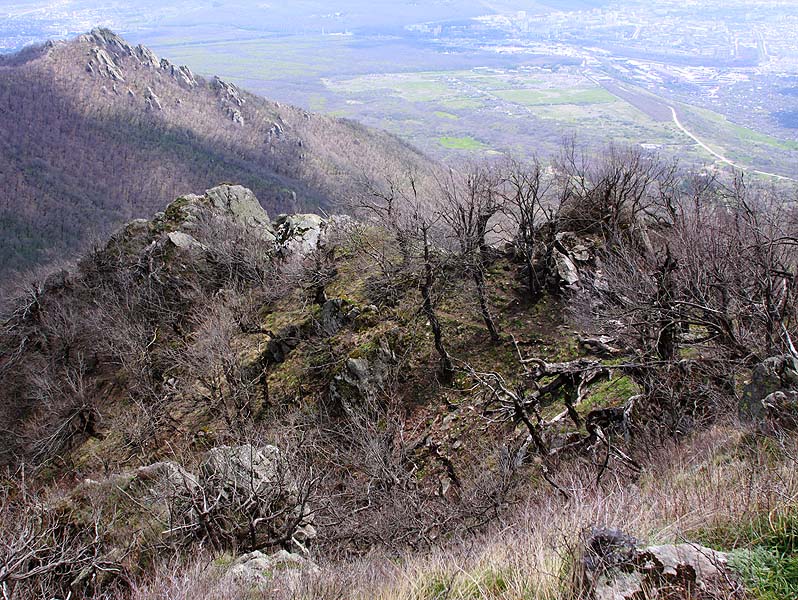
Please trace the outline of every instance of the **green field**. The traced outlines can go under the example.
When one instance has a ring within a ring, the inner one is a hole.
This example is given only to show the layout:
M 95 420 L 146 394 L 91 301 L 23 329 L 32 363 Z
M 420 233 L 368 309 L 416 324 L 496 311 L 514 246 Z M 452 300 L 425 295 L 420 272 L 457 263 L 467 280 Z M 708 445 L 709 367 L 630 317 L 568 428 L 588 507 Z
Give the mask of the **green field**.
M 615 102 L 617 98 L 602 88 L 595 87 L 586 89 L 578 88 L 552 89 L 521 89 L 495 92 L 495 95 L 507 101 L 527 106 L 548 105 L 589 105 Z
M 451 152 L 509 151 L 523 154 L 552 152 L 568 132 L 605 142 L 609 140 L 657 145 L 667 149 L 694 145 L 670 123 L 656 122 L 644 113 L 576 72 L 486 71 L 475 69 L 462 71 L 375 74 L 351 78 L 324 79 L 327 90 L 369 108 L 380 119 L 375 124 L 390 130 L 433 152 L 429 139 L 435 140 L 435 147 Z
M 478 151 L 487 149 L 487 146 L 481 142 L 471 137 L 468 136 L 464 137 L 442 137 L 437 140 L 444 148 L 460 150 Z

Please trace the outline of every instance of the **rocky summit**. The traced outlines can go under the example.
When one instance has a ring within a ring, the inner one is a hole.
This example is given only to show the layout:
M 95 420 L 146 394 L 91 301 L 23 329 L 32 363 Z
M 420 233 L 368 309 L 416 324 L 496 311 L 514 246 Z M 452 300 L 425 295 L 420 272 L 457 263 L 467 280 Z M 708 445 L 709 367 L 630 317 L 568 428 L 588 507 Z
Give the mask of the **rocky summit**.
M 610 150 L 588 173 L 547 170 L 543 165 L 503 162 L 480 165 L 432 183 L 406 174 L 373 177 L 352 197 L 349 215 L 269 214 L 253 190 L 229 183 L 178 197 L 148 219 L 131 220 L 72 266 L 33 281 L 9 303 L 0 332 L 1 459 L 7 473 L 1 516 L 0 582 L 7 597 L 161 598 L 166 597 L 263 598 L 551 598 L 596 600 L 777 598 L 790 588 L 796 515 L 788 499 L 795 496 L 796 306 L 792 292 L 791 206 L 777 219 L 772 205 L 741 195 L 731 204 L 726 186 L 707 184 L 699 206 L 688 186 L 662 200 L 666 174 L 631 151 Z M 109 37 L 122 52 L 138 52 Z

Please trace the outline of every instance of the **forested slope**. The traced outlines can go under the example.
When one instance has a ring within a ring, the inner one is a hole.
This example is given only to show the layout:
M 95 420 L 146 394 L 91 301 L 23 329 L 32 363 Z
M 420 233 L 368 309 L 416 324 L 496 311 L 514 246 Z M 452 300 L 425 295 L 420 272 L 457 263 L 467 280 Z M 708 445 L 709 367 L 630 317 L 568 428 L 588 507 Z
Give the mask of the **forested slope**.
M 134 47 L 108 30 L 98 30 L 66 43 L 52 43 L 0 59 L 0 275 L 67 256 L 93 238 L 102 238 L 120 224 L 133 218 L 147 216 L 187 190 L 200 191 L 229 180 L 251 187 L 269 212 L 329 209 L 344 199 L 365 169 L 379 169 L 389 164 L 422 170 L 427 162 L 420 154 L 393 136 L 346 121 L 315 115 L 251 95 L 217 78 L 207 80 L 157 57 L 145 47 Z

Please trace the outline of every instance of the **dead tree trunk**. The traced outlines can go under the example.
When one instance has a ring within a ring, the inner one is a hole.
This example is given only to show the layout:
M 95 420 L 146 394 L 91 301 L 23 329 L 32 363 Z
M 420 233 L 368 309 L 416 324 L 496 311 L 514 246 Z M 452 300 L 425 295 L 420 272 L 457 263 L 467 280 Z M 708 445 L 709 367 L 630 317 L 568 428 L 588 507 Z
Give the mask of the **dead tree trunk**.
M 482 318 L 493 342 L 499 342 L 501 339 L 488 305 L 485 282 L 484 273 L 482 269 L 482 265 L 478 265 L 473 270 L 472 278 L 475 284 Z
M 435 303 L 433 297 L 433 291 L 435 280 L 435 274 L 432 259 L 427 226 L 422 226 L 424 261 L 424 277 L 421 284 L 422 302 L 422 311 L 428 321 L 433 333 L 434 345 L 440 359 L 441 374 L 444 381 L 451 381 L 454 373 L 454 367 L 450 356 L 443 343 L 442 329 L 435 310 Z

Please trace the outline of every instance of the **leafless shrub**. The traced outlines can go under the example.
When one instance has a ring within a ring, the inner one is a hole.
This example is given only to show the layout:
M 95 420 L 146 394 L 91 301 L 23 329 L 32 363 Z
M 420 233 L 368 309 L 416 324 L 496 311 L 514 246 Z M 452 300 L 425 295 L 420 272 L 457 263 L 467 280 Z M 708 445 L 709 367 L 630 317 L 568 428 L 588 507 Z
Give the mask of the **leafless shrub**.
M 514 249 L 522 261 L 527 292 L 531 300 L 537 300 L 543 292 L 550 277 L 550 254 L 554 244 L 565 190 L 555 185 L 555 178 L 547 173 L 542 163 L 536 158 L 529 163 L 523 163 L 509 157 L 503 167 L 501 192 L 504 202 L 504 210 L 516 227 L 516 231 L 512 232 Z
M 472 280 L 475 287 L 481 316 L 493 342 L 499 342 L 500 338 L 495 320 L 491 313 L 486 289 L 485 272 L 490 261 L 491 249 L 488 243 L 488 236 L 491 230 L 496 224 L 492 222 L 503 207 L 503 197 L 501 193 L 501 175 L 496 169 L 489 165 L 470 166 L 462 175 L 451 170 L 448 178 L 440 182 L 442 198 L 436 211 L 452 236 L 456 241 L 459 260 L 466 276 Z
M 119 565 L 105 560 L 101 554 L 101 541 L 104 534 L 96 523 L 84 529 L 72 523 L 68 514 L 64 514 L 29 487 L 24 470 L 10 476 L 6 475 L 0 488 L 0 595 L 5 600 L 59 597 L 67 598 L 79 593 L 84 597 L 100 598 L 94 586 L 101 578 L 112 582 L 120 572 Z M 106 593 L 113 594 L 113 584 L 106 588 Z
M 440 297 L 448 255 L 440 249 L 444 247 L 440 213 L 435 211 L 435 193 L 422 188 L 415 173 L 409 172 L 396 177 L 389 175 L 383 180 L 374 180 L 367 178 L 363 181 L 363 191 L 355 200 L 352 207 L 356 214 L 377 225 L 390 234 L 393 247 L 379 249 L 371 246 L 370 253 L 378 259 L 384 274 L 389 277 L 398 273 L 411 274 L 421 295 L 420 314 L 426 318 L 433 335 L 435 349 L 439 356 L 440 374 L 444 381 L 450 380 L 454 372 L 451 358 L 444 342 L 443 329 L 439 320 L 437 308 Z M 359 235 L 352 241 L 371 241 L 366 237 Z

